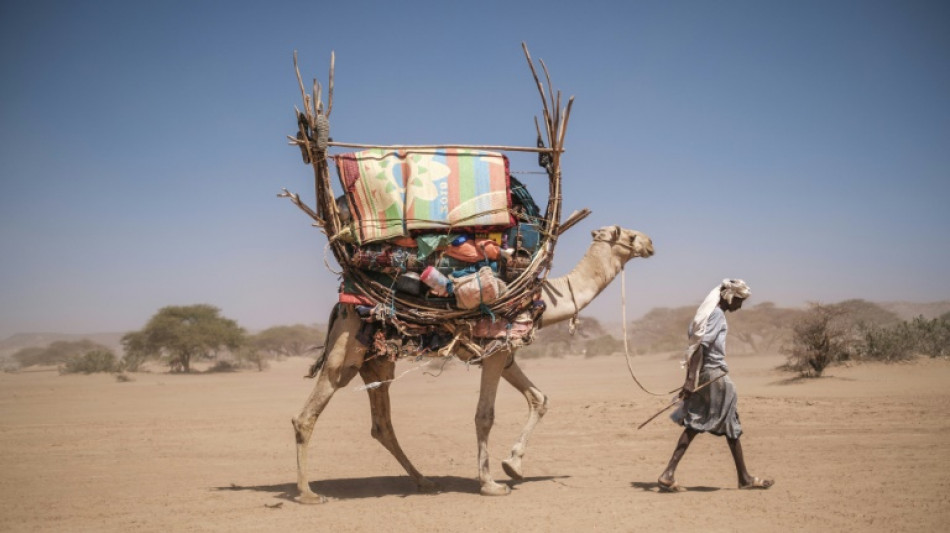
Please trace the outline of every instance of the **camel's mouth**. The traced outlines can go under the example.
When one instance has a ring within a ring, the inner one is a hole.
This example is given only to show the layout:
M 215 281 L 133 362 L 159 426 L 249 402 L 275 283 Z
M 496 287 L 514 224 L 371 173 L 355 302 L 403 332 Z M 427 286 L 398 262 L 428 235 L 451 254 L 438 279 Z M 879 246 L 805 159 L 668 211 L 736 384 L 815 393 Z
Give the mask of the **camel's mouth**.
M 644 257 L 646 258 L 650 257 L 654 255 L 654 248 L 652 240 L 650 240 L 645 248 L 645 253 Z

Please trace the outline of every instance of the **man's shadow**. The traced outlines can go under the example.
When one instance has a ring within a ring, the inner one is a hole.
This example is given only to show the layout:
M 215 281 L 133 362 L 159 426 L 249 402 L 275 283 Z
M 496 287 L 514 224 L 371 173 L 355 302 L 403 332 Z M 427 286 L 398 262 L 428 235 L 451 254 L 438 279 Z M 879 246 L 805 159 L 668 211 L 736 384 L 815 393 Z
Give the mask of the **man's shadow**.
M 661 491 L 657 482 L 643 482 L 636 481 L 631 482 L 631 486 L 646 492 L 653 492 L 658 493 L 664 491 Z M 688 486 L 680 485 L 684 492 L 713 492 L 721 490 L 719 487 L 697 486 Z

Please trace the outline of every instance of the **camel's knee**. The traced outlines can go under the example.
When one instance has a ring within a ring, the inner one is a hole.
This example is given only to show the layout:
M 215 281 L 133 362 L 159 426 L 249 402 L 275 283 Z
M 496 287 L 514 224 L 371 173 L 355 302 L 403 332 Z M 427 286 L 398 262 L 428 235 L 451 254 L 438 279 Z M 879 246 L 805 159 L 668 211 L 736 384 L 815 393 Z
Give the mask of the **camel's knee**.
M 475 423 L 476 427 L 482 429 L 487 428 L 491 428 L 493 424 L 495 415 L 493 406 L 492 408 L 477 412 L 475 418 Z
M 291 421 L 294 429 L 296 442 L 299 444 L 306 444 L 311 436 L 314 424 L 307 421 L 295 418 Z
M 546 412 L 548 407 L 548 397 L 538 389 L 532 388 L 527 395 L 531 409 L 537 412 L 539 416 L 543 416 Z
M 324 369 L 327 373 L 327 379 L 335 390 L 347 386 L 350 382 L 359 372 L 359 365 L 346 365 L 346 366 L 331 368 L 325 367 Z

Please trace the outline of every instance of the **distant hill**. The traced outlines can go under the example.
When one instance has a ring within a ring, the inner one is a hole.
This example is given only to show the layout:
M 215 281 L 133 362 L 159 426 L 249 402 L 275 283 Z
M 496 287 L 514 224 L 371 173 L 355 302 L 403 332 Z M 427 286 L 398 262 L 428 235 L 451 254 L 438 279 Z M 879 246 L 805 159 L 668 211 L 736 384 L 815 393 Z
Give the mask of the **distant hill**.
M 741 311 L 729 316 L 730 330 L 729 346 L 732 353 L 765 353 L 777 350 L 790 338 L 792 324 L 807 307 L 789 308 L 779 307 L 770 302 L 751 303 Z M 682 350 L 686 341 L 686 329 L 696 309 L 692 305 L 674 308 L 654 308 L 640 318 L 631 322 L 628 327 L 630 345 L 636 350 L 642 352 L 652 352 Z M 889 326 L 921 316 L 930 319 L 936 318 L 950 311 L 950 301 L 925 303 L 903 302 L 891 302 L 879 303 L 860 300 L 848 300 L 843 302 L 823 302 L 838 307 L 855 323 L 875 324 L 881 326 Z M 606 329 L 619 337 L 614 328 Z
M 877 303 L 883 308 L 896 314 L 903 320 L 910 320 L 922 315 L 925 319 L 931 319 L 939 317 L 946 313 L 950 312 L 950 301 L 940 301 L 929 303 L 901 302 L 889 302 Z

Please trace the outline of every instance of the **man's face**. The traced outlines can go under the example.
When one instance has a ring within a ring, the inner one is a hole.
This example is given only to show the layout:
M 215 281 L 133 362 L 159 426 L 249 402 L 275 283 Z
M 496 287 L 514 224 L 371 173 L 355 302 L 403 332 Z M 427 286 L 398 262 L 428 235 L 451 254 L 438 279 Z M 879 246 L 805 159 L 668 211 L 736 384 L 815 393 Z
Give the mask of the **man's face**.
M 733 297 L 731 303 L 728 303 L 726 309 L 733 312 L 739 310 L 742 306 L 744 299 L 737 297 Z

